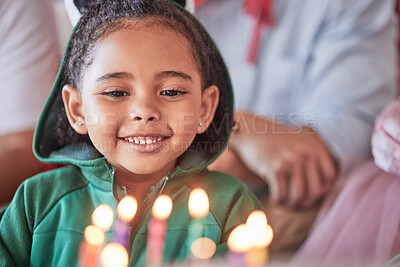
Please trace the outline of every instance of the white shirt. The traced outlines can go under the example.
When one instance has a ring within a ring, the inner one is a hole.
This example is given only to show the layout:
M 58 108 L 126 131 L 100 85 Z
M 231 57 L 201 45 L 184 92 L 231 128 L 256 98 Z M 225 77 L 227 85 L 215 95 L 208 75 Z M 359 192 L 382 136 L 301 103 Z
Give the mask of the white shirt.
M 245 1 L 237 0 L 210 0 L 196 11 L 196 15 L 205 26 L 216 42 L 229 68 L 234 88 L 236 109 L 248 111 L 293 125 L 306 125 L 316 129 L 338 161 L 343 171 L 370 156 L 370 138 L 375 117 L 384 105 L 396 97 L 397 65 L 397 21 L 394 14 L 394 0 L 274 0 L 274 14 L 276 25 L 272 30 L 265 27 L 262 33 L 257 66 L 253 66 L 246 62 L 246 58 L 255 21 L 253 17 L 245 14 L 242 8 Z
M 53 10 L 53 0 L 0 0 L 0 7 L 0 123 L 0 135 L 33 129 L 38 119 L 56 76 L 60 61 L 56 28 Z

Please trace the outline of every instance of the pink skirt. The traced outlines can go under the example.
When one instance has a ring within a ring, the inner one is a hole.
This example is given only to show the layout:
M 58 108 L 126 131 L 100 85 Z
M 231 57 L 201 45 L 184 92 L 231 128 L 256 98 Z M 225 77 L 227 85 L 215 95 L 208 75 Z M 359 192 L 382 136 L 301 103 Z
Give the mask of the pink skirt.
M 370 160 L 359 166 L 347 178 L 340 181 L 324 202 L 311 232 L 308 238 L 292 259 L 292 264 L 315 263 L 310 265 L 320 266 L 325 265 L 334 266 L 338 264 L 342 266 L 364 266 L 367 262 L 374 266 L 382 265 L 400 252 L 400 177 L 387 173 L 380 169 Z

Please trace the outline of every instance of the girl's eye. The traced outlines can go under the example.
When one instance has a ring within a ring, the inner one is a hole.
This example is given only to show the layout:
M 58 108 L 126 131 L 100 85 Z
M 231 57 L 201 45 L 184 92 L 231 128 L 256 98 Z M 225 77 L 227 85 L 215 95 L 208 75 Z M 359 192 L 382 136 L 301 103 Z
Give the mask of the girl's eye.
M 167 89 L 160 92 L 162 93 L 160 93 L 162 96 L 175 97 L 186 94 L 188 93 L 185 91 L 173 89 Z
M 115 98 L 120 98 L 126 96 L 130 95 L 129 94 L 129 93 L 123 91 L 115 90 L 113 91 L 106 91 L 101 94 L 104 95 L 109 96 Z

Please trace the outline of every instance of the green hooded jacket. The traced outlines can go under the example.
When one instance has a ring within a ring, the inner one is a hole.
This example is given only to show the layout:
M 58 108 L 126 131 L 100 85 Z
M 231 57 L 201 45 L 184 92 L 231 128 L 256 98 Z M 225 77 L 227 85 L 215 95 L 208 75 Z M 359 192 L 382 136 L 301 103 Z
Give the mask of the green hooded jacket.
M 43 111 L 35 133 L 34 148 L 35 155 L 42 161 L 46 163 L 66 164 L 66 166 L 50 171 L 41 173 L 25 181 L 19 188 L 10 204 L 0 215 L 0 266 L 76 266 L 78 262 L 78 250 L 83 238 L 83 233 L 86 227 L 91 224 L 91 214 L 98 205 L 107 204 L 113 209 L 115 217 L 117 204 L 124 194 L 114 182 L 114 169 L 95 148 L 85 143 L 59 146 L 54 131 L 56 115 L 62 106 L 61 95 L 63 67 L 62 62 L 57 79 Z M 244 223 L 251 211 L 264 209 L 250 190 L 240 180 L 225 174 L 207 171 L 207 167 L 218 155 L 206 158 L 202 152 L 188 151 L 182 155 L 179 166 L 150 189 L 147 196 L 139 208 L 134 220 L 130 226 L 131 230 L 128 247 L 130 257 L 129 266 L 141 266 L 146 264 L 146 250 L 147 226 L 151 216 L 151 206 L 160 194 L 168 194 L 173 199 L 173 210 L 167 221 L 168 226 L 163 261 L 167 262 L 185 260 L 188 256 L 188 228 L 191 221 L 187 206 L 189 194 L 193 188 L 200 187 L 207 191 L 210 202 L 210 212 L 204 220 L 204 236 L 213 240 L 217 245 L 216 256 L 227 253 L 227 240 L 230 233 L 237 225 Z M 106 233 L 106 242 L 112 241 L 116 219 L 113 225 Z M 224 82 L 230 86 L 229 77 L 225 68 Z

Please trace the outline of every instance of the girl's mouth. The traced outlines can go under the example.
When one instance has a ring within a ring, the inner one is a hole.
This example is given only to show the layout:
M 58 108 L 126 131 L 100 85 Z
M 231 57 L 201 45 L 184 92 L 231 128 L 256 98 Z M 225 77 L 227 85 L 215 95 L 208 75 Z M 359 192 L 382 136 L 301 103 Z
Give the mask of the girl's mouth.
M 140 145 L 150 144 L 154 144 L 161 141 L 169 137 L 161 136 L 158 137 L 154 136 L 145 136 L 147 137 L 141 136 L 136 136 L 134 137 L 127 137 L 123 138 L 124 140 L 129 142 L 132 143 Z
M 162 149 L 162 148 L 164 144 L 170 137 L 171 136 L 159 136 L 156 135 L 152 136 L 129 136 L 121 138 L 123 141 L 128 143 L 129 148 L 135 151 L 142 153 L 147 153 L 156 152 Z

